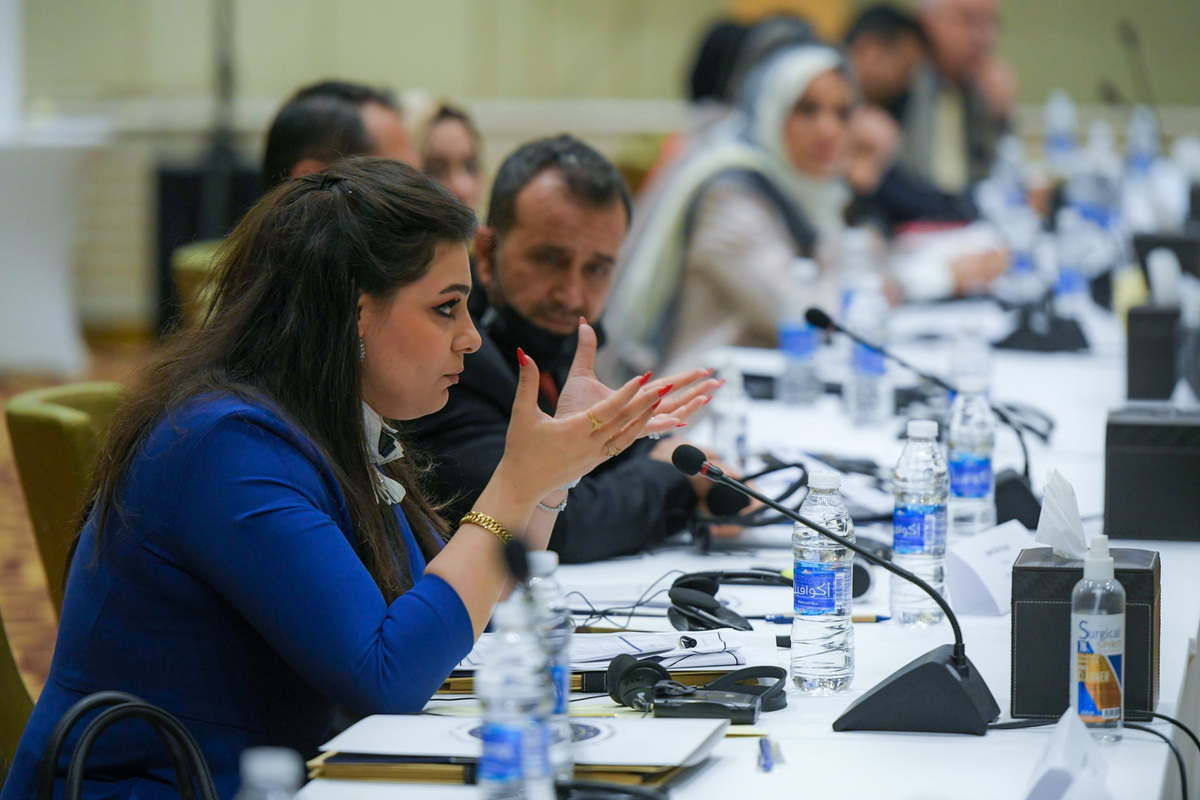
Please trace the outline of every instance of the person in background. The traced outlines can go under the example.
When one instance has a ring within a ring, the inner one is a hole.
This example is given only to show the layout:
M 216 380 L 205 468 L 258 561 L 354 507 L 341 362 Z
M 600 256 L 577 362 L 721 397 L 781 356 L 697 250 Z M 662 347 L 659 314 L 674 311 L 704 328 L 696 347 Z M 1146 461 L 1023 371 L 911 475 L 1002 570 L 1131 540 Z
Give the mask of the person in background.
M 836 241 L 844 224 L 842 214 L 853 193 L 844 178 L 847 130 L 855 99 L 841 55 L 824 45 L 792 46 L 769 57 L 745 82 L 736 115 L 710 143 L 678 166 L 654 206 L 638 209 L 637 234 L 628 241 L 608 320 L 620 366 L 606 365 L 610 372 L 695 366 L 708 350 L 726 345 L 772 346 L 789 263 L 798 256 L 818 256 L 818 243 Z
M 266 188 L 271 189 L 286 180 L 318 171 L 339 158 L 357 155 L 371 155 L 395 160 L 417 167 L 420 161 L 398 103 L 390 92 L 355 83 L 327 80 L 301 88 L 281 108 L 270 126 L 265 147 L 263 174 Z
M 1015 103 L 1016 80 L 1012 70 L 993 55 L 998 29 L 996 0 L 924 0 L 917 13 L 931 45 L 931 60 L 916 69 L 909 94 L 898 110 L 905 130 L 900 159 L 913 171 L 948 192 L 961 192 L 986 177 L 993 163 L 999 138 L 1008 130 Z
M 895 169 L 892 162 L 900 132 L 884 111 L 856 109 L 857 97 L 841 55 L 831 47 L 813 44 L 790 47 L 771 56 L 748 79 L 739 103 L 739 113 L 712 142 L 679 165 L 653 207 L 640 209 L 626 252 L 608 318 L 614 349 L 603 365 L 607 375 L 633 374 L 649 368 L 673 371 L 698 365 L 708 350 L 726 346 L 774 347 L 789 265 L 796 257 L 814 257 L 823 268 L 826 295 L 830 294 L 838 244 L 852 200 L 862 217 L 887 216 L 889 223 L 912 212 L 936 218 L 956 202 L 926 183 Z
M 475 214 L 426 177 L 393 159 L 355 158 L 280 185 L 251 209 L 226 241 L 212 315 L 159 352 L 115 420 L 99 465 L 69 577 L 52 667 L 3 788 L 3 800 L 32 798 L 40 759 L 57 720 L 80 698 L 103 689 L 127 691 L 174 714 L 196 736 L 223 799 L 238 789 L 238 757 L 247 746 L 286 746 L 310 758 L 330 733 L 335 706 L 353 715 L 417 713 L 472 647 L 509 581 L 500 542 L 518 536 L 528 548 L 543 549 L 572 483 L 648 433 L 674 430 L 699 403 L 662 402 L 656 386 L 630 381 L 615 392 L 588 378 L 596 334 L 585 323 L 577 327 L 581 345 L 552 417 L 537 407 L 541 364 L 519 354 L 501 458 L 464 517 L 448 525 L 422 490 L 422 471 L 393 426 L 442 408 L 481 338 L 463 307 L 469 285 L 466 246 L 477 226 Z M 178 798 L 168 754 L 142 723 L 125 722 L 108 729 L 92 750 L 83 795 L 88 798 Z M 75 726 L 59 761 L 55 794 L 61 795 L 67 759 L 91 715 Z
M 916 221 L 967 222 L 975 220 L 979 214 L 968 192 L 944 192 L 903 164 L 896 163 L 902 135 L 899 123 L 915 71 L 923 63 L 929 44 L 916 18 L 890 5 L 879 5 L 866 8 L 852 23 L 844 39 L 851 74 L 856 81 L 863 102 L 856 110 L 849 124 L 849 149 L 861 152 L 862 157 L 850 156 L 848 179 L 855 190 L 855 198 L 847 212 L 847 218 L 857 223 L 872 223 L 888 234 L 903 224 Z
M 901 10 L 889 5 L 875 5 L 863 10 L 850 25 L 844 38 L 845 49 L 852 73 L 865 103 L 887 110 L 897 121 L 901 122 L 901 110 L 909 92 L 915 71 L 928 55 L 928 39 L 916 18 Z
M 595 382 L 593 370 L 579 368 L 604 341 L 603 315 L 632 206 L 626 185 L 613 165 L 582 141 L 563 135 L 523 144 L 500 165 L 492 190 L 487 221 L 475 238 L 477 271 L 491 304 L 480 325 L 482 342 L 445 409 L 408 425 L 416 443 L 433 455 L 438 497 L 456 514 L 472 506 L 502 461 L 513 396 L 518 387 L 520 353 L 531 354 L 542 369 L 539 403 L 549 413 L 560 404 L 571 381 Z M 711 481 L 683 476 L 669 463 L 673 444 L 669 441 L 637 443 L 584 476 L 559 514 L 548 546 L 565 562 L 584 562 L 637 552 L 682 529 L 707 496 Z M 706 368 L 650 381 L 648 373 L 636 378 L 664 396 L 658 412 L 698 408 L 718 385 Z M 581 319 L 588 320 L 599 340 L 578 334 Z
M 421 156 L 424 172 L 450 190 L 461 203 L 478 212 L 483 188 L 481 156 L 481 137 L 475 125 L 466 112 L 453 106 L 442 104 L 436 108 L 425 126 L 421 147 Z M 472 318 L 478 322 L 487 307 L 487 294 L 478 280 L 473 257 L 471 265 L 473 283 L 468 302 L 468 310 Z
M 447 187 L 455 197 L 467 207 L 478 210 L 483 188 L 481 156 L 481 138 L 472 120 L 465 111 L 450 105 L 443 104 L 437 108 L 426 125 L 421 147 L 421 160 L 425 174 Z

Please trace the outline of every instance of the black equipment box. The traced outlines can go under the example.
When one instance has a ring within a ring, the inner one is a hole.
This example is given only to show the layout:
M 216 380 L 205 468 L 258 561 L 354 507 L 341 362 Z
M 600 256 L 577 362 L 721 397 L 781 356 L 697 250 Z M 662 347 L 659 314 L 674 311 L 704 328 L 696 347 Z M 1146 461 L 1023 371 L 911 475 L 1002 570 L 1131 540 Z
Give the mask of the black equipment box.
M 1132 400 L 1166 400 L 1172 395 L 1177 379 L 1177 359 L 1180 312 L 1179 308 L 1164 308 L 1146 305 L 1129 308 L 1127 322 L 1127 399 Z
M 1057 557 L 1051 547 L 1024 549 L 1014 564 L 1012 579 L 1011 717 L 1056 719 L 1069 707 L 1071 595 L 1076 584 L 1082 579 L 1083 561 Z M 1160 593 L 1160 560 L 1157 551 L 1113 547 L 1115 575 L 1126 591 L 1125 694 L 1125 718 L 1129 720 L 1151 720 L 1149 713 L 1157 708 L 1159 685 Z
M 1140 539 L 1200 541 L 1200 409 L 1179 409 L 1169 403 L 1136 403 L 1110 412 L 1107 425 L 1105 464 L 1105 511 L 1104 530 L 1110 539 Z

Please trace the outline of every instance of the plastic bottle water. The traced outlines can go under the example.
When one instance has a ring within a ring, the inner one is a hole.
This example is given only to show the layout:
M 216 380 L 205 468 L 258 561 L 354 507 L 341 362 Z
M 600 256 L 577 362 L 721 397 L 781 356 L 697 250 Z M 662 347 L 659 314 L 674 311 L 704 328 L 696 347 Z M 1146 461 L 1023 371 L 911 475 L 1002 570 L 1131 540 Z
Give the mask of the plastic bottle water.
M 815 300 L 815 285 L 818 275 L 818 266 L 810 259 L 797 258 L 789 266 L 789 287 L 779 322 L 779 347 L 785 358 L 784 370 L 780 380 L 778 398 L 787 405 L 804 405 L 812 403 L 822 392 L 816 374 L 815 357 L 819 339 L 818 333 L 805 319 L 805 311 Z
M 1107 536 L 1096 536 L 1091 541 L 1082 579 L 1075 587 L 1072 594 L 1071 637 L 1072 641 L 1070 687 L 1071 706 L 1091 730 L 1093 738 L 1101 742 L 1114 743 L 1122 739 L 1124 696 L 1125 589 L 1114 577 L 1114 561 L 1109 553 Z
M 292 749 L 277 747 L 253 747 L 242 751 L 240 758 L 241 785 L 234 800 L 288 800 L 296 794 L 305 778 L 305 765 L 299 754 Z
M 1044 146 L 1046 159 L 1052 173 L 1061 180 L 1070 176 L 1077 150 L 1076 134 L 1077 120 L 1077 110 L 1067 93 L 1062 90 L 1054 90 L 1050 95 L 1044 108 Z
M 963 323 L 951 351 L 950 362 L 950 383 L 956 387 L 965 379 L 976 378 L 983 381 L 985 387 L 990 384 L 992 363 L 992 356 L 990 344 L 984 339 L 978 319 L 968 318 Z
M 730 364 L 719 369 L 717 375 L 727 381 L 719 392 L 715 393 L 708 409 L 712 422 L 712 440 L 714 448 L 723 460 L 731 467 L 740 472 L 744 470 L 748 454 L 747 436 L 749 401 L 744 392 L 742 374 L 736 365 Z
M 572 730 L 568 708 L 571 688 L 570 643 L 574 625 L 564 595 L 554 574 L 559 562 L 557 553 L 550 551 L 529 551 L 528 556 L 530 575 L 528 582 L 529 596 L 534 608 L 535 622 L 547 660 L 549 677 L 554 690 L 554 706 L 550 721 L 549 756 L 553 775 L 556 781 L 570 780 L 574 773 Z
M 892 414 L 892 399 L 886 379 L 886 359 L 881 353 L 856 341 L 852 346 L 850 375 L 844 387 L 844 402 L 851 420 L 857 425 L 871 425 L 880 423 Z M 882 292 L 882 279 L 877 275 L 865 275 L 860 277 L 857 287 L 852 290 L 845 315 L 846 327 L 870 343 L 880 345 L 885 344 L 888 303 Z
M 935 421 L 914 420 L 907 424 L 908 437 L 893 475 L 895 503 L 894 518 L 893 562 L 915 574 L 939 593 L 944 593 L 944 568 L 947 528 L 947 507 L 950 485 L 947 463 L 936 440 L 938 427 Z M 915 585 L 892 576 L 890 597 L 891 617 L 903 625 L 930 625 L 941 621 L 944 613 L 931 598 Z
M 516 596 L 496 606 L 492 619 L 496 634 L 475 677 L 476 691 L 482 706 L 482 755 L 478 763 L 477 780 L 487 800 L 551 800 L 555 793 L 548 756 L 549 730 L 548 721 L 554 706 L 554 692 L 547 674 L 547 660 L 536 633 L 531 629 L 528 606 L 523 597 Z
M 794 563 L 794 616 L 791 634 L 791 675 L 795 685 L 803 691 L 814 694 L 829 694 L 846 690 L 852 682 L 854 669 L 854 636 L 852 620 L 852 566 L 853 552 L 807 526 L 797 523 L 793 527 L 792 544 Z M 809 493 L 799 511 L 802 515 L 850 540 L 854 541 L 854 524 L 839 493 L 840 474 L 830 471 L 817 471 L 809 476 Z
M 995 416 L 986 397 L 986 385 L 979 377 L 964 377 L 957 386 L 958 392 L 950 408 L 947 440 L 949 455 L 948 461 L 951 493 L 949 500 L 950 538 L 955 539 L 973 536 L 996 525 L 995 488 L 992 461 L 996 423 Z

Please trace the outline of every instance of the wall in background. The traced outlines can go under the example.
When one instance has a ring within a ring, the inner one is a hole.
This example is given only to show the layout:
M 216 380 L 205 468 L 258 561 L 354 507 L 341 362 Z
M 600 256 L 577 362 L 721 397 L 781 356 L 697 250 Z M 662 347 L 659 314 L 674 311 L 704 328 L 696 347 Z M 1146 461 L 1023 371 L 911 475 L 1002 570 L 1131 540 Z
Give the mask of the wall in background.
M 681 123 L 684 78 L 697 37 L 711 19 L 725 12 L 746 16 L 784 8 L 813 13 L 821 30 L 835 30 L 866 2 L 855 0 L 233 0 L 239 105 L 236 122 L 249 158 L 258 158 L 263 129 L 285 95 L 306 82 L 334 75 L 400 88 L 418 87 L 466 102 L 479 115 L 490 169 L 519 140 L 570 129 L 613 156 Z M 25 0 L 26 98 L 33 117 L 90 110 L 113 117 L 119 132 L 111 147 L 94 155 L 84 176 L 77 275 L 81 312 L 92 327 L 140 327 L 151 319 L 155 167 L 163 158 L 193 158 L 202 150 L 211 108 L 213 19 L 211 0 Z M 1200 31 L 1200 2 L 1193 0 L 1002 0 L 1001 54 L 1019 73 L 1022 133 L 1036 133 L 1039 107 L 1052 87 L 1064 87 L 1082 104 L 1096 103 L 1098 79 L 1106 76 L 1126 98 L 1139 98 L 1115 26 L 1123 16 L 1136 20 L 1159 101 L 1177 107 L 1164 115 L 1169 131 L 1196 130 L 1200 97 L 1194 31 Z

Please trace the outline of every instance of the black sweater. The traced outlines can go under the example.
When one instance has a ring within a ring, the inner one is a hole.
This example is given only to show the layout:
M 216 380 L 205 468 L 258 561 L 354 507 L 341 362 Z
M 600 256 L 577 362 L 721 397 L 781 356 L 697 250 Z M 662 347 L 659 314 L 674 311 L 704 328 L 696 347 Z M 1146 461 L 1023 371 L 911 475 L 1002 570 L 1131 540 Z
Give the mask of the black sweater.
M 449 402 L 441 411 L 406 424 L 411 443 L 432 456 L 436 484 L 432 489 L 439 500 L 451 504 L 443 513 L 453 524 L 473 506 L 503 455 L 506 435 L 517 384 L 516 346 L 520 345 L 534 360 L 540 370 L 553 376 L 557 386 L 562 387 L 575 350 L 576 337 L 560 338 L 534 328 L 511 313 L 488 312 L 479 328 L 482 339 L 481 349 L 467 357 L 459 385 L 450 388 Z M 549 544 L 564 563 L 578 563 L 635 553 L 682 529 L 698 502 L 689 480 L 671 465 L 648 456 L 653 443 L 641 439 L 618 456 L 601 464 L 570 491 L 568 506 L 557 518 Z M 551 411 L 548 399 L 539 397 L 543 410 Z

